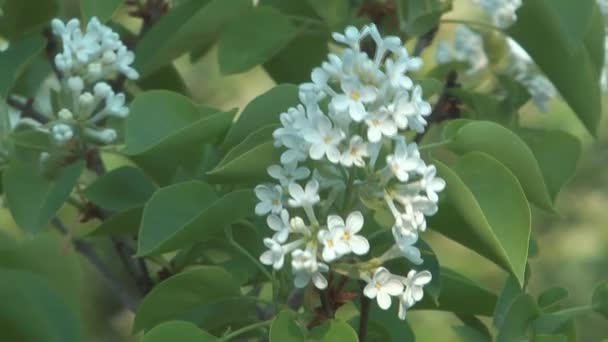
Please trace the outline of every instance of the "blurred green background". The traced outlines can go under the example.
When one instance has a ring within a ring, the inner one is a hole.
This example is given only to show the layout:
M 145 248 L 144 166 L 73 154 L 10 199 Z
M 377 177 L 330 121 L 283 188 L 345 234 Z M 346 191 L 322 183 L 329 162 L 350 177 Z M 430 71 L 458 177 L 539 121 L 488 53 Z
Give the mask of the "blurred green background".
M 567 106 L 557 97 L 546 114 L 529 104 L 521 112 L 521 122 L 529 126 L 566 130 L 580 138 L 584 146 L 584 152 L 575 177 L 559 196 L 556 216 L 534 209 L 533 236 L 538 243 L 539 254 L 530 261 L 533 274 L 530 284 L 530 292 L 536 295 L 548 287 L 561 286 L 570 289 L 570 298 L 564 303 L 570 307 L 587 303 L 595 285 L 608 277 L 608 119 L 605 115 L 597 138 L 593 139 L 583 128 Z M 68 295 L 80 309 L 88 338 L 90 342 L 138 341 L 130 334 L 132 314 L 122 310 L 94 270 L 72 250 L 68 240 L 51 234 L 32 240 L 19 233 L 6 209 L 0 209 L 0 228 L 8 237 L 0 240 L 0 244 L 11 244 L 15 238 L 21 244 L 31 263 L 37 263 L 49 273 L 53 282 Z M 259 67 L 243 74 L 227 77 L 222 76 L 218 70 L 216 48 L 194 65 L 185 57 L 176 62 L 195 101 L 223 109 L 242 108 L 252 99 L 274 85 L 269 76 Z M 442 264 L 455 269 L 491 290 L 499 292 L 506 277 L 505 273 L 486 260 L 437 234 L 430 232 L 426 237 L 436 252 Z M 451 332 L 451 326 L 460 324 L 454 315 L 436 312 L 412 311 L 408 318 L 417 336 L 417 341 L 459 341 L 458 337 Z M 608 337 L 608 327 L 599 316 L 588 315 L 576 322 L 580 341 L 597 341 Z M 81 225 L 76 213 L 66 205 L 60 215 L 75 235 L 80 235 L 96 223 Z M 110 242 L 95 241 L 105 259 L 113 265 L 113 271 L 129 281 L 113 251 Z M 470 18 L 478 14 L 469 7 L 469 0 L 455 2 L 456 11 L 448 15 L 455 18 Z M 450 39 L 454 25 L 443 25 L 436 40 Z M 424 52 L 423 57 L 428 65 L 434 65 L 434 45 Z M 105 161 L 116 164 L 125 162 L 110 156 Z M 120 18 L 129 23 L 125 13 L 119 13 Z M 137 30 L 137 22 L 130 22 L 132 28 Z M 43 243 L 45 239 L 52 239 L 53 243 Z M 608 99 L 604 98 L 604 106 L 608 106 Z M 438 337 L 440 331 L 444 336 Z

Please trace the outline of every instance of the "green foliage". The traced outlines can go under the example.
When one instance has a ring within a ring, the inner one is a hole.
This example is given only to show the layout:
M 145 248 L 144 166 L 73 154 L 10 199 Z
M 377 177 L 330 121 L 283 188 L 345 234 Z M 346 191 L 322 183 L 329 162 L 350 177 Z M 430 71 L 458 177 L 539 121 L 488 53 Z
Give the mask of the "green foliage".
M 162 17 L 150 30 L 140 42 L 135 50 L 136 56 L 136 69 L 146 76 L 157 70 L 182 55 L 195 49 L 201 49 L 211 46 L 217 39 L 219 33 L 244 13 L 251 8 L 252 4 L 249 0 L 188 0 L 178 6 L 167 15 Z M 159 49 L 159 42 L 162 42 L 162 49 Z
M 87 22 L 93 17 L 97 17 L 101 22 L 105 22 L 109 20 L 118 8 L 122 3 L 122 0 L 106 0 L 102 1 L 90 0 L 80 0 L 80 6 L 84 23 Z
M 294 342 L 305 341 L 305 333 L 303 329 L 297 321 L 297 317 L 295 312 L 287 310 L 284 310 L 277 314 L 277 315 L 273 321 L 270 329 L 269 338 L 270 342 Z
M 174 340 L 174 341 L 187 342 L 210 342 L 219 341 L 219 339 L 211 335 L 200 329 L 195 325 L 191 323 L 183 321 L 168 321 L 170 322 L 163 323 L 153 328 L 143 337 L 142 342 L 162 342 Z
M 46 0 L 41 2 L 37 0 L 4 0 L 1 5 L 3 14 L 0 23 L 0 35 L 11 40 L 34 34 L 43 27 L 47 25 L 57 14 L 59 10 L 59 0 Z
M 433 0 L 427 1 L 405 0 L 398 0 L 397 2 L 400 30 L 411 36 L 417 36 L 426 33 L 438 24 L 437 23 L 442 15 L 452 9 L 452 0 L 446 1 Z
M 144 205 L 158 187 L 139 169 L 134 167 L 126 166 L 111 171 L 98 179 L 85 190 L 84 194 L 90 201 L 103 208 L 112 211 L 120 211 Z
M 290 41 L 296 33 L 296 29 L 288 18 L 276 10 L 270 7 L 260 7 L 246 14 L 222 33 L 219 41 L 218 54 L 220 69 L 224 74 L 232 74 L 242 72 L 267 61 L 272 57 Z M 252 35 L 259 39 L 251 39 Z
M 177 184 L 161 189 L 155 193 L 145 206 L 138 241 L 138 255 L 150 255 L 170 251 L 212 238 L 216 234 L 223 231 L 225 226 L 249 216 L 253 211 L 254 196 L 251 190 L 242 190 L 229 193 L 219 199 L 211 186 L 205 183 L 197 181 L 191 181 Z
M 0 275 L 3 280 L 0 284 L 0 295 L 4 304 L 0 307 L 0 325 L 3 331 L 3 338 L 10 341 L 34 342 L 38 341 L 61 342 L 82 342 L 82 331 L 75 308 L 67 305 L 65 300 L 49 283 L 44 277 L 26 271 L 1 269 Z
M 217 329 L 226 323 L 246 319 L 248 304 L 239 300 L 241 295 L 237 284 L 228 272 L 218 267 L 206 266 L 193 268 L 175 275 L 156 286 L 145 298 L 138 309 L 134 324 L 134 332 L 143 330 L 148 331 L 159 324 L 174 320 L 182 320 L 190 322 L 210 330 Z M 234 313 L 238 313 L 238 317 L 234 317 Z
M 84 166 L 84 162 L 77 162 L 59 171 L 59 174 L 49 175 L 44 175 L 31 166 L 15 161 L 3 173 L 4 190 L 9 208 L 16 222 L 25 230 L 30 233 L 36 233 L 41 231 L 55 215 L 70 195 L 80 176 Z
M 11 45 L 7 51 L 0 54 L 0 65 L 3 65 L 0 69 L 0 97 L 6 97 L 11 89 L 14 83 L 24 71 L 28 64 L 34 57 L 37 54 L 41 52 L 44 46 L 44 40 L 39 37 L 34 37 L 21 40 L 19 40 Z
M 311 330 L 306 342 L 326 342 L 337 341 L 354 342 L 358 341 L 357 333 L 353 329 L 352 327 L 345 322 L 335 319 L 329 320 L 321 325 L 316 327 Z
M 592 305 L 595 311 L 604 316 L 604 317 L 608 317 L 608 283 L 604 282 L 596 287 L 593 293 L 592 298 Z
M 508 32 L 531 56 L 536 63 L 553 83 L 585 126 L 592 134 L 596 133 L 601 111 L 599 77 L 604 61 L 602 42 L 604 38 L 604 24 L 599 9 L 594 0 L 586 0 L 575 2 L 564 0 L 532 0 L 524 2 L 522 7 L 517 13 L 518 19 Z M 564 72 L 569 68 L 576 65 L 576 72 Z
M 491 260 L 514 275 L 522 285 L 523 284 L 528 251 L 528 243 L 530 236 L 530 209 L 521 186 L 513 174 L 495 159 L 481 152 L 472 152 L 463 156 L 456 165 L 449 167 L 436 160 L 439 173 L 447 182 L 446 200 L 439 203 L 443 209 L 428 222 L 436 230 Z M 501 192 L 500 199 L 495 196 L 497 190 Z

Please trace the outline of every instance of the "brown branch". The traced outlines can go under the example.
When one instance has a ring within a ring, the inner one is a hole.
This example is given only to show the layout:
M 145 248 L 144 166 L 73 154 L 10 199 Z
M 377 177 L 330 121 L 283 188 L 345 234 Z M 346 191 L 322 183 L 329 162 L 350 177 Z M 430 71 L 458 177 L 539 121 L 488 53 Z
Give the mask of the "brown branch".
M 48 118 L 39 112 L 34 108 L 34 100 L 30 98 L 23 102 L 13 96 L 9 96 L 6 100 L 6 103 L 10 106 L 20 111 L 21 113 L 21 117 L 34 119 L 42 124 L 49 122 Z
M 106 284 L 112 291 L 123 305 L 126 308 L 135 313 L 138 304 L 130 295 L 128 290 L 123 287 L 121 283 L 112 273 L 97 254 L 91 244 L 81 239 L 75 238 L 70 238 L 75 250 L 88 260 L 91 265 L 96 269 Z M 52 221 L 53 226 L 63 235 L 67 237 L 69 234 L 67 229 L 63 223 L 57 218 L 53 218 Z
M 458 73 L 452 69 L 448 74 L 442 91 L 428 119 L 428 124 L 442 122 L 451 119 L 459 118 L 461 115 L 461 108 L 460 110 L 461 103 L 460 99 L 452 94 L 451 90 L 460 88 L 460 84 L 458 82 Z M 424 133 L 416 135 L 415 141 L 418 143 L 422 140 Z

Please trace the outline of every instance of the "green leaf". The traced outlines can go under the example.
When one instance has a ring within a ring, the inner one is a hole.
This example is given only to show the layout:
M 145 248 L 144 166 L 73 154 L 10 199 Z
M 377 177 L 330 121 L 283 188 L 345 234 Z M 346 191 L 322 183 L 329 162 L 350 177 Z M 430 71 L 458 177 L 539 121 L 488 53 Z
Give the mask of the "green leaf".
M 595 289 L 593 293 L 591 302 L 593 307 L 595 311 L 602 315 L 608 320 L 608 282 L 603 282 L 602 284 L 598 285 Z
M 358 338 L 357 334 L 349 324 L 340 320 L 333 319 L 327 321 L 321 325 L 316 327 L 310 331 L 309 335 L 306 341 L 311 342 L 333 342 L 337 341 L 344 342 L 357 342 Z
M 5 98 L 7 97 L 14 83 L 24 71 L 27 66 L 34 58 L 37 54 L 41 52 L 45 45 L 44 39 L 39 37 L 26 38 L 28 39 L 19 40 L 10 43 L 10 48 L 0 54 L 0 97 Z
M 497 298 L 497 296 L 464 276 L 448 268 L 441 267 L 440 271 L 442 288 L 439 300 L 439 306 L 433 300 L 427 296 L 420 302 L 413 307 L 414 310 L 425 309 L 439 310 L 463 314 L 490 316 L 492 315 Z
M 95 0 L 80 0 L 80 6 L 82 14 L 83 22 L 87 23 L 92 17 L 96 17 L 103 23 L 107 22 L 113 15 L 118 8 L 123 2 L 122 0 L 105 0 L 101 1 Z
M 143 207 L 136 207 L 127 209 L 124 211 L 119 212 L 113 215 L 104 221 L 89 234 L 93 236 L 99 236 L 120 235 L 124 234 L 131 235 L 137 235 L 140 226 L 144 208 Z
M 506 280 L 495 307 L 493 317 L 493 323 L 496 328 L 499 329 L 501 328 L 508 313 L 509 308 L 513 302 L 523 291 L 520 285 L 517 280 L 511 275 Z
M 453 329 L 458 336 L 462 337 L 463 341 L 472 342 L 487 342 L 492 341 L 477 330 L 469 326 L 454 326 Z
M 183 321 L 168 321 L 170 322 L 163 323 L 155 327 L 142 337 L 142 342 L 165 342 L 169 341 L 184 342 L 211 342 L 220 341 L 220 339 L 200 329 L 195 325 L 191 323 Z
M 225 226 L 251 215 L 254 209 L 254 196 L 252 190 L 241 190 L 231 192 L 218 199 L 212 187 L 204 182 L 192 181 L 174 185 L 161 189 L 155 193 L 145 207 L 138 239 L 138 255 L 146 255 L 157 254 L 177 249 L 195 242 L 201 242 L 213 238 L 215 234 L 222 232 Z
M 157 188 L 153 181 L 138 168 L 129 166 L 125 166 L 113 170 L 99 178 L 84 191 L 84 195 L 95 204 L 110 211 L 122 211 L 130 208 L 143 206 L 152 195 Z
M 270 342 L 301 342 L 305 341 L 305 333 L 304 331 L 297 321 L 296 317 L 297 317 L 296 313 L 290 310 L 283 310 L 275 317 L 270 328 L 269 339 Z
M 252 133 L 239 144 L 229 151 L 216 167 L 206 174 L 206 178 L 213 182 L 222 183 L 233 183 L 256 182 L 268 178 L 267 170 L 268 166 L 277 163 L 279 159 L 280 152 L 274 145 L 272 138 L 272 132 L 279 126 L 275 125 L 269 125 L 258 130 Z
M 61 170 L 59 175 L 52 178 L 48 178 L 38 172 L 34 167 L 17 162 L 13 162 L 3 173 L 3 184 L 9 208 L 15 220 L 20 227 L 29 233 L 36 233 L 44 228 L 62 206 L 76 184 L 84 167 L 84 162 L 77 162 Z
M 192 50 L 199 50 L 212 45 L 216 40 L 220 32 L 230 24 L 238 19 L 253 6 L 250 0 L 190 0 L 176 7 L 158 21 L 148 32 L 139 43 L 135 52 L 136 57 L 135 68 L 140 71 L 144 77 L 163 67 L 182 55 Z M 162 49 L 159 49 L 159 42 L 162 42 Z
M 558 335 L 537 334 L 535 334 L 534 339 L 533 337 L 532 342 L 567 342 L 568 340 L 566 336 L 560 334 Z
M 443 14 L 451 10 L 452 6 L 452 1 L 428 0 L 424 1 L 414 0 L 396 0 L 401 31 L 405 32 L 410 36 L 417 36 L 425 33 L 437 25 L 440 18 Z
M 251 133 L 263 127 L 273 124 L 280 124 L 279 117 L 281 113 L 286 112 L 288 108 L 295 106 L 299 102 L 298 95 L 298 87 L 294 85 L 286 84 L 276 86 L 265 93 L 259 96 L 250 103 L 248 105 L 239 116 L 238 120 L 232 127 L 228 133 L 222 145 L 222 149 L 226 151 L 241 142 Z
M 223 74 L 233 74 L 243 72 L 267 61 L 285 46 L 296 35 L 296 29 L 288 18 L 277 10 L 271 7 L 259 7 L 241 17 L 237 22 L 227 28 L 220 37 L 218 45 L 218 55 L 220 70 Z M 250 39 L 253 35 L 257 39 Z
M 502 326 L 499 330 L 496 340 L 498 342 L 526 341 L 530 339 L 528 335 L 532 321 L 539 315 L 540 311 L 533 297 L 527 294 L 521 294 L 515 298 L 510 306 Z
M 238 300 L 241 296 L 240 291 L 233 278 L 228 272 L 218 267 L 204 266 L 189 269 L 171 277 L 154 287 L 144 299 L 137 312 L 134 323 L 134 332 L 146 331 L 164 322 L 175 320 L 182 320 L 190 322 L 210 330 L 216 329 L 228 322 L 237 322 L 246 319 L 248 315 L 248 304 Z
M 0 35 L 10 41 L 12 45 L 19 38 L 27 36 L 41 30 L 44 26 L 48 25 L 53 18 L 57 16 L 59 5 L 57 0 L 47 0 L 43 1 L 35 0 L 4 0 L 2 6 L 3 15 L 0 24 Z M 6 68 L 3 64 L 2 68 Z
M 517 21 L 507 32 L 527 51 L 536 63 L 558 89 L 560 93 L 585 126 L 591 133 L 595 134 L 601 113 L 601 95 L 599 81 L 600 72 L 603 65 L 603 48 L 604 27 L 602 17 L 594 0 L 585 0 L 573 2 L 569 0 L 526 0 L 517 13 Z M 563 72 L 575 65 L 577 72 Z
M 3 340 L 25 342 L 79 342 L 83 341 L 81 325 L 76 308 L 66 304 L 64 299 L 43 277 L 24 271 L 0 269 L 0 278 L 4 281 L 0 282 L 0 297 L 3 303 L 0 307 L 0 326 Z
M 375 341 L 393 342 L 410 341 L 415 341 L 415 337 L 414 332 L 407 320 L 401 320 L 398 316 L 398 305 L 394 304 L 387 310 L 383 310 L 372 303 L 370 313 L 370 322 L 369 330 L 373 330 L 373 323 L 385 329 L 388 336 L 383 339 Z M 370 341 L 374 341 L 370 336 Z
M 130 114 L 127 120 L 126 141 L 126 146 L 123 152 L 134 159 L 148 174 L 161 184 L 168 184 L 175 175 L 179 167 L 193 168 L 203 144 L 213 142 L 223 136 L 231 125 L 234 112 L 223 112 L 205 116 L 203 111 L 187 98 L 181 95 L 167 91 L 150 91 L 138 96 L 131 105 Z
M 148 91 L 153 90 L 166 90 L 176 92 L 184 95 L 189 96 L 189 90 L 177 68 L 172 65 L 167 65 L 150 74 L 138 81 L 138 85 L 144 90 Z
M 561 287 L 553 287 L 543 291 L 538 297 L 537 301 L 540 308 L 545 309 L 549 307 L 553 306 L 558 303 L 565 299 L 570 295 L 568 289 Z
M 462 126 L 452 138 L 452 142 L 448 145 L 450 149 L 458 153 L 463 154 L 473 151 L 485 152 L 495 158 L 504 165 L 518 178 L 528 198 L 539 206 L 548 210 L 552 210 L 553 204 L 540 167 L 533 153 L 524 141 L 513 132 L 503 126 L 491 122 L 475 121 Z
M 12 246 L 5 248 L 0 248 L 0 268 L 11 269 L 26 271 L 45 278 L 49 285 L 65 298 L 65 302 L 73 304 L 73 308 L 78 308 L 80 294 L 82 289 L 82 282 L 83 278 L 79 255 L 74 249 L 66 249 L 64 243 L 65 241 L 56 235 L 51 233 L 42 233 L 31 239 L 27 239 L 19 242 Z
M 348 0 L 307 0 L 308 3 L 318 16 L 324 20 L 332 31 L 341 31 L 348 23 L 349 16 L 351 11 L 351 6 Z
M 518 133 L 527 144 L 532 151 L 539 165 L 549 193 L 552 201 L 555 201 L 562 187 L 570 181 L 576 172 L 577 163 L 580 158 L 582 150 L 580 141 L 575 137 L 563 131 L 548 131 L 529 129 L 518 131 Z
M 472 152 L 463 156 L 456 165 L 449 167 L 439 161 L 435 161 L 440 175 L 447 183 L 444 200 L 439 204 L 441 210 L 428 221 L 432 228 L 494 262 L 512 274 L 523 284 L 527 260 L 531 223 L 530 210 L 523 190 L 517 179 L 507 168 L 489 155 L 479 152 Z

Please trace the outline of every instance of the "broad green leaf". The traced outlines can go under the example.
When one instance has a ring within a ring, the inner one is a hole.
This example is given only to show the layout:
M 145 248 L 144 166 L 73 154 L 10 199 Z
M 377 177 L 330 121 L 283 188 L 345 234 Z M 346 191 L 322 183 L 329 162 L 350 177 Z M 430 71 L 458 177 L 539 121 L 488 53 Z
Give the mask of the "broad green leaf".
M 532 342 L 567 342 L 568 340 L 566 336 L 560 334 L 558 335 L 538 334 L 537 334 L 533 337 Z
M 515 298 L 510 306 L 502 326 L 499 330 L 496 340 L 498 342 L 502 342 L 525 341 L 529 340 L 529 334 L 530 326 L 535 318 L 539 315 L 540 311 L 534 299 L 529 295 L 524 293 Z
M 494 310 L 493 319 L 493 323 L 496 328 L 500 329 L 506 318 L 509 309 L 514 300 L 521 294 L 524 292 L 521 287 L 517 280 L 512 275 L 507 278 L 502 289 Z
M 166 15 L 161 18 L 147 33 L 139 43 L 135 52 L 136 57 L 135 68 L 140 71 L 144 77 L 154 72 L 189 51 L 210 46 L 215 42 L 220 32 L 230 24 L 238 19 L 253 6 L 250 0 L 190 0 L 181 5 L 176 7 Z M 159 43 L 163 45 L 159 50 Z
M 290 107 L 295 106 L 298 102 L 298 87 L 294 85 L 284 84 L 275 87 L 253 100 L 243 111 L 236 122 L 229 131 L 222 144 L 222 149 L 226 151 L 240 143 L 249 135 L 253 132 L 268 125 L 280 123 L 279 118 L 280 114 L 287 111 Z
M 311 342 L 333 342 L 337 341 L 344 342 L 357 342 L 358 338 L 357 334 L 350 325 L 345 322 L 335 319 L 327 321 L 321 325 L 316 327 L 311 330 L 306 341 Z
M 167 65 L 150 74 L 138 81 L 138 85 L 144 90 L 148 91 L 153 90 L 166 90 L 176 92 L 184 95 L 189 96 L 189 90 L 178 70 L 172 65 Z
M 181 321 L 168 321 L 170 322 L 163 323 L 155 327 L 142 337 L 142 342 L 166 342 L 170 341 L 181 342 L 212 342 L 221 341 L 218 338 L 200 329 L 195 325 L 189 322 Z
M 123 2 L 122 0 L 105 0 L 101 1 L 97 0 L 80 0 L 80 6 L 82 14 L 83 22 L 87 23 L 92 17 L 96 17 L 103 23 L 107 21 L 111 18 L 114 13 Z
M 467 278 L 456 272 L 443 266 L 440 270 L 442 290 L 439 299 L 439 305 L 436 305 L 430 296 L 425 296 L 421 302 L 416 304 L 413 308 L 415 310 L 424 309 L 438 310 L 464 314 L 487 316 L 491 316 L 497 299 L 496 295 Z
M 77 182 L 84 167 L 84 162 L 77 162 L 60 170 L 58 174 L 51 177 L 40 174 L 34 167 L 17 162 L 13 162 L 3 173 L 3 184 L 9 208 L 15 220 L 20 227 L 29 233 L 36 233 L 42 230 L 55 215 L 69 196 Z
M 0 307 L 0 327 L 2 331 L 2 339 L 6 341 L 33 342 L 43 341 L 48 342 L 80 342 L 84 340 L 77 310 L 66 303 L 64 297 L 53 288 L 45 278 L 26 271 L 0 269 L 0 298 L 3 303 Z
M 297 321 L 295 312 L 288 310 L 283 310 L 275 317 L 270 328 L 269 339 L 270 342 L 305 342 L 305 333 L 304 331 Z
M 246 302 L 240 300 L 240 291 L 232 276 L 222 268 L 210 266 L 192 268 L 171 277 L 157 285 L 152 290 L 144 299 L 137 312 L 134 323 L 134 332 L 146 331 L 164 322 L 175 320 L 182 320 L 191 322 L 209 331 L 219 328 L 224 324 L 230 322 L 240 322 L 247 319 L 249 306 Z
M 218 42 L 218 57 L 221 73 L 226 74 L 231 74 L 243 72 L 267 61 L 285 46 L 296 35 L 296 29 L 288 18 L 277 10 L 271 7 L 258 7 L 240 18 L 223 32 Z M 250 39 L 253 35 L 257 39 Z
M 538 297 L 537 301 L 540 308 L 545 309 L 554 305 L 560 302 L 568 297 L 569 293 L 568 289 L 561 287 L 553 287 L 543 291 Z
M 129 166 L 125 166 L 113 170 L 99 178 L 84 191 L 84 195 L 95 204 L 107 210 L 114 211 L 122 211 L 130 208 L 143 206 L 151 196 L 157 188 L 153 181 L 138 168 Z
M 542 171 L 544 180 L 552 200 L 555 201 L 562 187 L 569 182 L 575 173 L 582 150 L 580 141 L 575 137 L 563 131 L 546 131 L 530 129 L 518 131 L 518 133 L 527 144 L 532 151 Z
M 492 340 L 489 339 L 481 333 L 475 329 L 471 327 L 467 326 L 454 326 L 453 329 L 457 335 L 461 337 L 463 341 L 470 342 L 488 342 Z
M 507 126 L 512 125 L 517 119 L 517 112 L 512 110 L 507 110 L 507 106 L 504 102 L 499 100 L 496 96 L 488 94 L 461 89 L 450 89 L 449 93 L 461 100 L 464 105 L 463 116 L 470 119 L 481 120 L 486 120 L 498 123 Z
M 467 327 L 475 331 L 479 335 L 487 341 L 491 341 L 492 335 L 488 328 L 482 320 L 473 315 L 467 314 L 457 314 L 458 319 L 462 321 Z
M 421 35 L 432 29 L 433 27 L 437 26 L 440 18 L 444 13 L 450 11 L 452 7 L 452 1 L 428 0 L 423 1 L 415 0 L 398 0 L 396 1 L 400 26 L 401 31 L 405 32 L 410 36 L 416 36 Z
M 528 198 L 539 206 L 548 210 L 552 210 L 553 204 L 540 167 L 533 153 L 524 141 L 513 132 L 503 126 L 491 122 L 475 121 L 462 126 L 452 138 L 448 148 L 458 153 L 463 154 L 473 151 L 485 152 L 495 158 L 509 169 L 519 180 Z
M 249 216 L 253 213 L 254 197 L 252 190 L 242 190 L 230 192 L 219 199 L 211 186 L 198 180 L 174 185 L 161 189 L 155 193 L 145 207 L 138 239 L 138 255 L 144 255 L 157 254 L 177 249 L 194 243 L 208 240 L 214 237 L 218 232 L 222 232 L 225 226 Z
M 313 8 L 317 15 L 324 20 L 331 31 L 340 31 L 347 25 L 351 9 L 351 5 L 349 0 L 307 0 L 308 4 Z
M 99 236 L 120 235 L 124 234 L 129 235 L 137 235 L 143 214 L 143 207 L 134 207 L 114 214 L 104 221 L 89 234 L 93 236 Z
M 214 182 L 222 183 L 227 182 L 234 182 L 239 183 L 263 180 L 268 178 L 267 171 L 268 166 L 278 162 L 279 158 L 279 151 L 274 145 L 272 138 L 272 133 L 277 127 L 277 125 L 269 125 L 258 130 L 252 133 L 239 144 L 229 151 L 216 167 L 206 174 L 206 178 Z
M 465 155 L 454 166 L 449 167 L 439 161 L 435 161 L 440 175 L 447 183 L 444 200 L 439 205 L 441 210 L 428 221 L 432 228 L 494 262 L 512 274 L 523 284 L 527 259 L 531 225 L 530 209 L 522 188 L 516 177 L 503 165 L 487 154 L 479 152 L 472 152 Z
M 44 26 L 49 25 L 51 20 L 57 15 L 59 8 L 58 0 L 47 0 L 43 1 L 35 0 L 4 0 L 2 6 L 3 14 L 0 23 L 0 36 L 8 39 L 11 43 L 16 42 L 18 38 L 24 37 L 42 30 Z M 2 68 L 6 68 L 3 64 Z
M 394 302 L 388 310 L 383 310 L 378 307 L 379 306 L 371 302 L 370 319 L 370 331 L 372 327 L 371 324 L 376 324 L 388 332 L 388 337 L 378 341 L 392 342 L 411 341 L 415 340 L 414 332 L 407 320 L 401 320 L 398 316 L 398 304 Z M 370 340 L 374 341 L 371 337 Z
M 34 37 L 12 42 L 11 41 L 10 48 L 0 54 L 0 97 L 6 98 L 14 83 L 24 71 L 27 66 L 34 58 L 37 54 L 41 52 L 45 45 L 44 39 L 40 37 Z M 2 17 L 4 20 L 5 16 Z
M 507 32 L 523 47 L 556 87 L 569 105 L 589 131 L 595 134 L 601 113 L 601 101 L 599 79 L 604 53 L 601 47 L 604 35 L 603 19 L 594 0 L 583 0 L 574 2 L 569 0 L 530 0 L 523 2 L 522 6 L 517 13 L 517 21 Z M 563 72 L 575 65 L 577 72 Z
M 82 274 L 79 254 L 74 249 L 66 248 L 64 240 L 51 233 L 42 233 L 31 239 L 25 239 L 8 248 L 0 247 L 0 267 L 7 269 L 12 269 L 26 271 L 45 278 L 54 290 L 65 297 L 66 302 L 73 304 L 73 308 L 78 308 L 78 305 L 82 288 Z
M 608 282 L 604 282 L 596 287 L 593 293 L 592 297 L 591 304 L 595 311 L 602 315 L 608 320 Z
M 577 316 L 581 316 L 585 314 L 585 312 L 578 310 L 571 310 L 566 309 L 555 312 L 547 313 L 541 313 L 539 317 L 534 320 L 533 324 L 534 332 L 538 334 L 557 334 L 564 331 L 564 329 L 568 327 L 568 324 L 572 324 Z
M 222 112 L 210 115 L 203 115 L 204 112 L 187 98 L 179 94 L 166 91 L 150 91 L 138 96 L 131 105 L 130 114 L 127 122 L 125 154 L 132 157 L 142 168 L 158 182 L 165 185 L 171 181 L 179 167 L 195 168 L 197 158 L 204 143 L 211 143 L 222 137 L 231 125 L 234 112 Z

